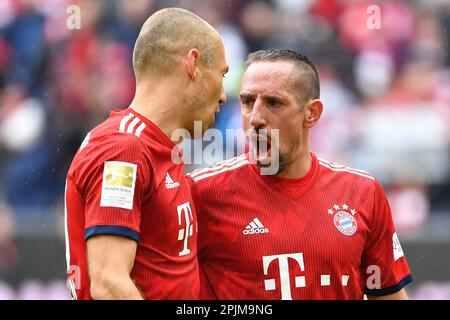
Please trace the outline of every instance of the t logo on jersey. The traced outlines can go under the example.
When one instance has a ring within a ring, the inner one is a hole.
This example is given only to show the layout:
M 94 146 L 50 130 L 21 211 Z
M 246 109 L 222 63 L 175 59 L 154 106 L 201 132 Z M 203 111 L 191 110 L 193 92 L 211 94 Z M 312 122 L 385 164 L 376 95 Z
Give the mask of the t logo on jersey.
M 193 236 L 193 215 L 190 206 L 189 202 L 185 203 L 177 207 L 178 215 L 178 224 L 182 227 L 182 217 L 184 217 L 186 223 L 186 227 L 179 230 L 178 238 L 179 242 L 183 240 L 183 251 L 179 252 L 179 256 L 183 256 L 188 254 L 192 251 L 188 248 L 188 243 L 189 237 Z
M 292 300 L 291 291 L 291 287 L 289 269 L 288 258 L 292 259 L 297 262 L 302 272 L 304 271 L 304 262 L 302 253 L 293 253 L 291 254 L 286 254 L 267 256 L 263 256 L 263 263 L 264 275 L 266 275 L 267 277 L 269 266 L 274 260 L 278 260 L 281 290 L 281 300 Z M 264 279 L 265 290 L 269 291 L 276 289 L 276 284 L 275 279 Z M 305 280 L 305 276 L 295 276 L 295 287 L 297 288 L 306 286 Z

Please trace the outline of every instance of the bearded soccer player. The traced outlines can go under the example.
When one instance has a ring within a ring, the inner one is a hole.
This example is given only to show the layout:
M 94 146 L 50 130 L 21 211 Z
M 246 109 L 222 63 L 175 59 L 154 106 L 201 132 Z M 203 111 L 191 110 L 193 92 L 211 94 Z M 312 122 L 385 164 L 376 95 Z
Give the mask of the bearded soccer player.
M 388 202 L 380 183 L 369 173 L 319 158 L 310 150 L 310 130 L 320 119 L 323 109 L 319 96 L 319 78 L 315 67 L 308 58 L 294 51 L 278 50 L 257 51 L 249 55 L 240 93 L 243 128 L 249 133 L 250 153 L 207 168 L 196 170 L 189 177 L 199 222 L 198 246 L 202 299 L 363 299 L 365 294 L 371 299 L 407 299 L 404 287 L 412 278 L 395 230 Z M 268 167 L 275 168 L 272 176 L 263 173 Z M 278 130 L 279 142 L 275 141 L 274 130 Z
M 189 187 L 184 178 L 184 164 L 172 161 L 172 154 L 179 142 L 171 140 L 172 133 L 177 129 L 183 128 L 192 133 L 194 129 L 194 121 L 201 121 L 203 128 L 213 125 L 217 109 L 226 99 L 223 89 L 222 79 L 228 68 L 226 63 L 223 44 L 219 34 L 209 24 L 190 12 L 182 9 L 172 8 L 157 11 L 144 23 L 135 45 L 133 56 L 133 62 L 137 83 L 135 96 L 129 108 L 112 112 L 107 120 L 89 132 L 75 156 L 67 176 L 65 201 L 66 243 L 66 253 L 69 289 L 75 299 L 198 299 L 199 279 L 197 256 L 197 220 Z

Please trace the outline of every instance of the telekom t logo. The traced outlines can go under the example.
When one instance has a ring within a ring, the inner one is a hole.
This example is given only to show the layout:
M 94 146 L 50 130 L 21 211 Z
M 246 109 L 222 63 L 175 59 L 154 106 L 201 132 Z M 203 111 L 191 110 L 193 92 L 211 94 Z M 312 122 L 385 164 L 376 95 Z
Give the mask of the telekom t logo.
M 183 215 L 186 222 L 186 227 L 179 230 L 178 239 L 179 241 L 184 240 L 183 251 L 179 252 L 179 256 L 183 256 L 188 254 L 192 251 L 188 248 L 188 243 L 189 237 L 193 235 L 193 227 L 192 223 L 193 221 L 193 217 L 192 210 L 191 210 L 189 202 L 187 202 L 177 207 L 178 215 L 178 223 L 181 227 L 182 225 L 182 217 Z
M 293 253 L 291 254 L 287 254 L 267 256 L 263 256 L 263 261 L 264 275 L 268 275 L 268 268 L 272 261 L 278 260 L 279 268 L 280 279 L 281 289 L 281 300 L 292 300 L 290 282 L 290 278 L 288 260 L 290 258 L 297 262 L 302 272 L 304 271 L 304 262 L 302 253 Z M 276 288 L 275 279 L 264 279 L 265 290 L 275 290 Z M 305 280 L 305 276 L 295 276 L 295 287 L 297 288 L 306 286 Z

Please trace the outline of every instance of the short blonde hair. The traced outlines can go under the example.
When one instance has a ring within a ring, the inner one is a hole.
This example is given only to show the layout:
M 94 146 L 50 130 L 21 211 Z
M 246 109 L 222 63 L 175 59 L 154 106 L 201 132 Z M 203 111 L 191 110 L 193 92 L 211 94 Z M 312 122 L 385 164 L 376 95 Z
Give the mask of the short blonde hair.
M 214 58 L 214 50 L 217 45 L 217 39 L 214 35 L 214 29 L 205 21 L 191 12 L 180 8 L 167 8 L 158 11 L 151 15 L 144 24 L 136 41 L 133 53 L 133 68 L 137 78 L 147 72 L 161 76 L 170 73 L 179 61 L 190 49 L 195 48 L 200 51 L 200 60 L 207 69 L 212 66 Z

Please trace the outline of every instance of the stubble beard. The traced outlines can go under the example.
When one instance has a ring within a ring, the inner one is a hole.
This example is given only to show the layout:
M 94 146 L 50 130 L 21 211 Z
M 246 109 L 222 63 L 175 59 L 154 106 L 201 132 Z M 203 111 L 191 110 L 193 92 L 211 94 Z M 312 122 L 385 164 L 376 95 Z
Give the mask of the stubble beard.
M 206 111 L 206 103 L 198 98 L 198 96 L 195 96 L 190 100 L 189 105 L 188 112 L 191 113 L 187 116 L 191 119 L 190 120 L 189 126 L 193 128 L 194 128 L 194 122 L 197 121 L 201 121 L 202 125 L 202 137 L 205 131 L 210 128 L 211 124 L 208 120 L 204 120 L 204 118 Z M 195 133 L 191 133 L 192 135 Z M 197 138 L 201 138 L 201 137 L 197 137 Z
M 301 138 L 297 139 L 289 149 L 289 151 L 283 152 L 280 151 L 279 155 L 278 164 L 279 162 L 278 170 L 272 175 L 278 175 L 289 168 L 294 162 L 295 160 L 293 155 L 298 151 L 301 145 Z M 256 165 L 260 170 L 263 168 L 267 168 L 267 167 L 272 165 L 272 163 L 268 164 L 270 165 L 264 164 L 264 165 L 258 161 L 257 161 Z

